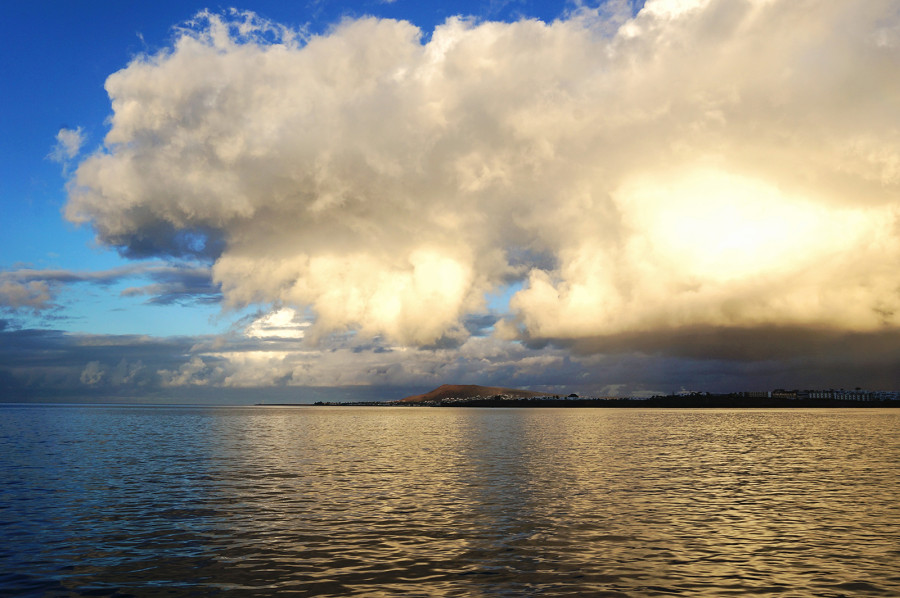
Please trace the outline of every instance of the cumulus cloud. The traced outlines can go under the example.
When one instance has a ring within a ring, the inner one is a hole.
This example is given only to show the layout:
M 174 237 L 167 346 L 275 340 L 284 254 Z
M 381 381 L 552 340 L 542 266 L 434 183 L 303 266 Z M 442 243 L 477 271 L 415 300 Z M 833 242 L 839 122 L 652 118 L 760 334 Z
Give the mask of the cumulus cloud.
M 162 378 L 163 385 L 168 386 L 190 386 L 192 385 L 201 386 L 209 384 L 220 384 L 224 373 L 222 368 L 212 364 L 198 356 L 193 356 L 185 363 L 175 370 L 160 370 L 159 373 Z
M 101 382 L 105 373 L 99 361 L 90 361 L 85 367 L 80 376 L 80 380 L 83 384 L 90 385 L 95 385 Z
M 63 164 L 75 158 L 79 153 L 83 145 L 85 138 L 81 126 L 75 129 L 61 128 L 56 137 L 56 144 L 49 156 L 52 160 Z
M 427 35 L 408 22 L 367 18 L 342 22 L 325 35 L 308 37 L 247 14 L 200 14 L 168 50 L 137 59 L 106 80 L 113 111 L 104 148 L 81 162 L 70 184 L 67 218 L 93 226 L 100 240 L 132 255 L 197 255 L 213 260 L 212 273 L 230 305 L 273 304 L 311 310 L 316 319 L 305 336 L 348 330 L 407 346 L 438 346 L 442 339 L 467 342 L 466 316 L 485 311 L 484 296 L 514 282 L 525 283 L 510 301 L 511 315 L 496 327 L 505 338 L 578 344 L 585 352 L 604 345 L 595 339 L 635 339 L 652 332 L 771 327 L 877 333 L 900 325 L 900 294 L 897 290 L 897 199 L 900 192 L 898 6 L 897 0 L 649 0 L 637 14 L 582 9 L 551 23 L 528 19 L 512 23 L 451 19 Z M 205 370 L 194 362 L 171 380 L 194 379 Z
M 143 386 L 147 385 L 148 381 L 145 376 L 141 376 L 144 372 L 144 366 L 141 360 L 131 363 L 123 358 L 114 366 L 98 361 L 89 361 L 80 375 L 80 383 L 90 386 L 97 386 L 103 384 L 116 387 L 132 385 Z

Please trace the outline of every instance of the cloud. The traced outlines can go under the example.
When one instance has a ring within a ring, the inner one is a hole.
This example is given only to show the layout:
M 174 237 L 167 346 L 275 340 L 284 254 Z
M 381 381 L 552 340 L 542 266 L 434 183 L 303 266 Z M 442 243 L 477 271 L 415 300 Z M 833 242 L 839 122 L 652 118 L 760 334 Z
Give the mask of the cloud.
M 255 319 L 245 331 L 246 335 L 252 338 L 291 338 L 298 339 L 305 337 L 305 329 L 309 326 L 308 322 L 299 317 L 296 311 L 290 308 L 282 308 Z
M 381 340 L 365 341 L 355 334 L 337 335 L 313 343 L 308 338 L 280 335 L 258 336 L 261 323 L 272 322 L 271 316 L 263 316 L 246 328 L 246 334 L 195 345 L 192 349 L 192 360 L 177 371 L 163 373 L 172 384 L 218 385 L 223 387 L 250 388 L 272 385 L 288 387 L 367 387 L 392 388 L 429 385 L 436 386 L 450 380 L 457 380 L 461 383 L 486 383 L 486 381 L 532 387 L 566 383 L 563 378 L 571 375 L 575 366 L 567 361 L 567 351 L 556 349 L 534 351 L 521 345 L 487 337 L 471 337 L 461 344 L 444 348 L 416 349 L 388 344 Z
M 49 285 L 43 281 L 19 281 L 6 278 L 0 272 L 0 309 L 12 309 L 29 308 L 36 311 L 46 309 L 52 305 L 52 293 Z
M 80 376 L 80 380 L 82 384 L 91 385 L 96 385 L 103 379 L 104 373 L 99 361 L 90 361 L 85 367 Z
M 75 129 L 61 128 L 56 137 L 57 142 L 52 151 L 48 157 L 54 161 L 64 164 L 73 159 L 78 155 L 84 143 L 85 139 L 81 126 Z
M 0 271 L 0 309 L 8 311 L 26 308 L 36 312 L 58 309 L 57 298 L 69 285 L 86 284 L 108 287 L 127 280 L 140 279 L 150 279 L 152 283 L 125 288 L 121 293 L 122 297 L 149 295 L 148 303 L 162 305 L 199 303 L 204 304 L 217 303 L 222 299 L 218 286 L 212 282 L 210 269 L 206 266 L 186 263 L 153 262 L 126 266 L 102 271 L 76 271 L 57 269 L 39 269 L 24 268 L 8 271 Z
M 727 331 L 709 328 L 679 331 L 678 335 L 650 334 L 575 340 L 571 346 L 531 346 L 490 336 L 473 336 L 451 348 L 416 349 L 392 345 L 378 339 L 367 341 L 354 334 L 333 335 L 314 344 L 308 338 L 283 334 L 249 336 L 261 326 L 250 320 L 232 334 L 219 336 L 154 338 L 145 336 L 68 334 L 60 331 L 19 329 L 0 319 L 0 401 L 45 400 L 58 399 L 229 402 L 395 399 L 431 389 L 448 381 L 527 388 L 558 394 L 573 392 L 588 396 L 644 396 L 672 392 L 682 388 L 724 392 L 780 388 L 850 388 L 895 389 L 900 387 L 900 336 L 889 332 L 859 333 L 800 329 Z M 303 329 L 301 317 L 257 317 L 274 328 Z
M 509 317 L 495 326 L 505 338 L 600 350 L 624 338 L 635 342 L 659 332 L 668 338 L 687 338 L 678 331 L 783 328 L 875 334 L 899 325 L 897 208 L 900 189 L 898 42 L 900 14 L 896 0 L 691 0 L 651 0 L 634 17 L 620 9 L 579 10 L 550 24 L 530 19 L 511 23 L 450 19 L 427 35 L 408 22 L 367 18 L 344 21 L 325 35 L 306 37 L 246 13 L 200 14 L 167 51 L 138 58 L 106 80 L 113 111 L 103 149 L 82 160 L 70 184 L 67 218 L 93 226 L 100 240 L 130 255 L 197 255 L 213 260 L 212 273 L 230 305 L 271 304 L 311 310 L 316 319 L 304 334 L 311 340 L 344 330 L 410 347 L 467 346 L 469 315 L 485 313 L 485 296 L 517 281 L 525 284 L 511 299 Z M 294 377 L 292 365 L 268 355 L 266 363 Z
M 44 400 L 56 397 L 79 396 L 91 398 L 137 396 L 151 399 L 163 388 L 160 371 L 176 369 L 188 358 L 189 352 L 196 339 L 175 338 L 159 339 L 129 335 L 89 335 L 69 334 L 54 330 L 17 329 L 0 320 L 0 386 L 0 398 L 9 402 L 33 397 Z
M 420 392 L 451 379 L 474 383 L 482 381 L 512 383 L 525 386 L 540 385 L 542 377 L 555 384 L 572 371 L 562 350 L 551 350 L 539 355 L 521 345 L 484 337 L 474 337 L 458 348 L 443 350 L 419 350 L 395 347 L 377 341 L 364 343 L 354 334 L 331 337 L 326 346 L 314 345 L 302 337 L 275 335 L 253 337 L 243 333 L 213 337 L 174 337 L 162 339 L 141 336 L 65 334 L 59 331 L 10 328 L 0 319 L 0 400 L 45 399 L 56 396 L 103 398 L 134 397 L 146 399 L 221 400 L 225 397 L 245 402 L 251 389 L 254 397 L 268 388 L 281 400 L 303 396 L 334 400 L 338 394 L 347 399 L 375 398 L 390 399 L 405 396 L 401 388 L 412 388 Z M 260 326 L 251 322 L 245 332 L 259 331 Z M 195 394 L 206 389 L 212 394 Z M 266 315 L 258 319 L 273 322 Z
M 139 274 L 155 282 L 141 286 L 128 287 L 120 293 L 124 296 L 149 296 L 148 303 L 158 305 L 185 304 L 213 304 L 221 302 L 221 294 L 218 286 L 212 281 L 210 269 L 204 266 L 182 264 L 151 265 L 141 270 Z
M 190 360 L 183 364 L 176 370 L 159 370 L 163 385 L 176 387 L 185 386 L 201 386 L 209 384 L 220 385 L 223 377 L 224 373 L 221 367 L 212 366 L 205 360 L 198 356 L 192 356 Z

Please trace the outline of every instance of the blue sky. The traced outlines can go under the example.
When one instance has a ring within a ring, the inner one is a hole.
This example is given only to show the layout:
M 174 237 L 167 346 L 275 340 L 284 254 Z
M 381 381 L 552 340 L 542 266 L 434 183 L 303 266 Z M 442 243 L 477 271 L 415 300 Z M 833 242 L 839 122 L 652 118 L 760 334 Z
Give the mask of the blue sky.
M 101 143 L 109 113 L 109 100 L 103 88 L 106 77 L 150 45 L 164 43 L 171 33 L 171 26 L 192 15 L 193 10 L 182 3 L 99 2 L 82 5 L 66 2 L 39 2 L 12 4 L 2 26 L 3 77 L 6 83 L 2 101 L 2 129 L 6 149 L 0 180 L 4 222 L 0 253 L 5 268 L 59 269 L 77 271 L 104 271 L 126 264 L 115 251 L 95 245 L 91 229 L 70 224 L 60 215 L 65 199 L 65 176 L 59 164 L 49 159 L 59 129 L 83 127 L 89 147 Z M 79 293 L 66 306 L 67 328 L 105 333 L 133 332 L 158 327 L 165 333 L 175 332 L 166 325 L 174 316 L 181 327 L 196 319 L 181 316 L 181 309 L 165 315 L 141 308 L 139 301 L 121 301 L 114 294 L 122 285 Z M 202 318 L 194 331 L 207 330 L 206 318 Z
M 320 1 L 294 3 L 251 1 L 233 5 L 175 2 L 15 2 L 0 23 L 2 168 L 0 178 L 0 393 L 2 400 L 125 397 L 135 400 L 245 400 L 250 392 L 321 398 L 335 392 L 383 399 L 448 383 L 477 383 L 596 394 L 650 394 L 683 388 L 720 391 L 796 387 L 900 387 L 900 296 L 893 265 L 900 256 L 900 155 L 897 150 L 900 49 L 900 6 L 896 0 L 815 1 L 802 9 L 787 1 L 662 0 L 600 3 L 497 1 L 443 3 Z

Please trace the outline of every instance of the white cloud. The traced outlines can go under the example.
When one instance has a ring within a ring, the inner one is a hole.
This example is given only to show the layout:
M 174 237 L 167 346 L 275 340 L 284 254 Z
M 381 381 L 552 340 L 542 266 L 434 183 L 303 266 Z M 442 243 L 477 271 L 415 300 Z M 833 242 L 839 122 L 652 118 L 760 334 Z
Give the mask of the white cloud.
M 281 308 L 277 310 L 263 315 L 254 320 L 247 328 L 245 333 L 248 337 L 265 339 L 270 338 L 288 338 L 299 339 L 305 337 L 305 330 L 310 323 L 298 319 L 296 310 L 289 308 Z
M 49 156 L 53 160 L 63 164 L 77 156 L 81 149 L 85 140 L 82 128 L 78 127 L 75 129 L 61 128 L 56 137 L 57 142 Z
M 798 326 L 874 330 L 900 323 L 894 265 L 900 256 L 895 226 L 900 167 L 896 33 L 900 19 L 897 0 L 745 1 L 656 0 L 631 19 L 578 12 L 569 20 L 471 23 L 451 18 L 422 45 L 420 31 L 409 23 L 369 18 L 344 22 L 326 35 L 306 39 L 245 13 L 228 19 L 203 13 L 169 51 L 136 60 L 107 80 L 113 111 L 105 149 L 82 161 L 71 184 L 67 215 L 72 221 L 92 223 L 102 241 L 130 249 L 180 255 L 179 230 L 223 239 L 213 270 L 227 301 L 236 306 L 258 302 L 313 310 L 312 339 L 344 329 L 406 345 L 427 345 L 443 338 L 465 339 L 462 318 L 484 308 L 484 295 L 516 279 L 528 282 L 510 301 L 516 319 L 499 326 L 508 335 L 565 339 L 695 326 Z M 286 375 L 302 377 L 290 364 L 274 359 Z
M 656 18 L 661 18 L 672 19 L 681 17 L 693 11 L 701 10 L 709 5 L 709 0 L 650 0 L 644 4 L 643 12 L 645 16 L 649 15 Z

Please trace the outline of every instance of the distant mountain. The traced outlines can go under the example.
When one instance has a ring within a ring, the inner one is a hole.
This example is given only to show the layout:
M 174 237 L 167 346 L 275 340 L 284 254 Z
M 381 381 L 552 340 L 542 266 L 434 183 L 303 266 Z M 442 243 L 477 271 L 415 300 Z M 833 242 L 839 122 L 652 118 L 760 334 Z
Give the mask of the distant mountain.
M 424 394 L 409 396 L 398 401 L 410 403 L 437 401 L 454 398 L 463 399 L 470 399 L 478 397 L 488 398 L 500 395 L 504 395 L 515 398 L 523 398 L 547 396 L 546 393 L 499 387 L 490 387 L 475 385 L 454 385 L 446 384 Z

